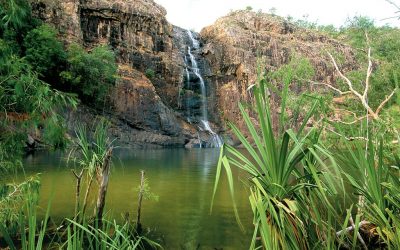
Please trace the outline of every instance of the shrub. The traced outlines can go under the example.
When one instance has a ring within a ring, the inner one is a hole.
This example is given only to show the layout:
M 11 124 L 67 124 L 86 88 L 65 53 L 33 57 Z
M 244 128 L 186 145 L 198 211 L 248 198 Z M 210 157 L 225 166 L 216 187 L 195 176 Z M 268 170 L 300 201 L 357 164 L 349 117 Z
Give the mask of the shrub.
M 26 61 L 30 63 L 32 67 L 40 76 L 49 80 L 49 82 L 55 82 L 55 81 L 59 74 L 63 65 L 65 64 L 66 56 L 62 43 L 57 39 L 57 34 L 56 30 L 52 27 L 46 24 L 44 24 L 35 29 L 34 29 L 29 32 L 24 40 L 24 46 L 26 50 L 25 55 Z
M 115 55 L 111 50 L 104 46 L 99 46 L 95 48 L 89 53 L 79 45 L 74 44 L 69 47 L 68 54 L 68 66 L 67 71 L 62 72 L 61 75 L 66 84 L 69 84 L 68 88 L 79 95 L 80 99 L 87 104 L 96 107 L 101 107 L 106 101 L 110 88 L 115 85 L 117 66 L 115 62 Z
M 246 9 L 248 11 L 252 11 L 253 9 L 251 6 L 247 6 Z
M 150 80 L 154 78 L 155 78 L 155 71 L 152 69 L 147 69 L 145 73 L 146 77 L 150 79 Z

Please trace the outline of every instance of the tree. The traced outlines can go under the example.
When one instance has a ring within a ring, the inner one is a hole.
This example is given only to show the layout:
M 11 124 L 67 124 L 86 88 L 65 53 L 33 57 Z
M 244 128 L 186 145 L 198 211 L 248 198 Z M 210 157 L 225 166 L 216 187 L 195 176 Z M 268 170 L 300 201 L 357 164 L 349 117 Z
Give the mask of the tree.
M 268 14 L 275 15 L 276 15 L 277 11 L 277 8 L 273 7 L 271 8 L 270 8 L 268 12 L 270 13 Z
M 30 16 L 31 11 L 29 3 L 25 0 L 7 0 L 5 1 L 1 1 L 0 4 L 0 20 L 1 28 L 10 27 L 17 29 L 21 27 L 25 24 L 26 20 L 27 17 Z
M 30 31 L 24 40 L 25 54 L 25 59 L 30 63 L 32 67 L 38 74 L 49 82 L 56 82 L 61 69 L 65 63 L 66 59 L 66 54 L 64 50 L 63 45 L 57 38 L 57 33 L 55 29 L 49 25 L 43 24 L 37 28 Z
M 2 132 L 0 136 L 0 141 L 12 141 L 16 143 L 6 143 L 17 147 L 11 148 L 14 152 L 23 146 L 27 136 L 27 128 L 36 127 L 42 123 L 49 124 L 44 121 L 54 121 L 51 128 L 58 130 L 57 126 L 61 126 L 62 120 L 58 119 L 56 110 L 68 106 L 76 106 L 77 102 L 74 97 L 53 89 L 45 82 L 39 79 L 37 73 L 32 70 L 31 66 L 26 60 L 15 55 L 12 50 L 4 41 L 0 39 L 0 100 L 1 118 L 0 129 Z M 54 129 L 50 134 L 52 134 L 51 138 L 54 139 Z M 58 138 L 64 137 L 64 133 Z M 61 140 L 57 140 L 58 145 Z
M 107 99 L 110 88 L 115 85 L 117 69 L 114 53 L 111 50 L 104 46 L 99 46 L 93 49 L 90 53 L 86 52 L 84 48 L 76 44 L 72 44 L 68 50 L 68 63 L 67 70 L 61 73 L 61 76 L 66 84 L 68 84 L 67 88 L 77 93 L 83 102 L 98 108 L 103 107 Z

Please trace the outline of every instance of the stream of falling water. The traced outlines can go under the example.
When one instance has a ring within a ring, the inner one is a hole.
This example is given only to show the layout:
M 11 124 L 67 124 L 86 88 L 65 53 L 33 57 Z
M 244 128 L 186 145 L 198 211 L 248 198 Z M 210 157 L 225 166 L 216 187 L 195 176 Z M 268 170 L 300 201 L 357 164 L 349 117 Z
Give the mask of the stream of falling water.
M 211 142 L 212 147 L 221 147 L 223 143 L 223 142 L 219 135 L 212 130 L 209 123 L 208 119 L 207 106 L 207 95 L 205 83 L 203 78 L 200 72 L 196 59 L 192 53 L 192 49 L 189 45 L 188 49 L 188 53 L 190 60 L 191 64 L 191 68 L 193 72 L 199 80 L 200 81 L 201 99 L 202 97 L 201 106 L 202 115 L 201 122 L 202 127 L 201 129 L 208 132 L 211 136 L 212 141 Z M 200 48 L 199 41 L 194 38 L 192 32 L 187 30 L 188 34 L 188 35 L 191 40 L 193 48 L 194 49 L 196 50 Z M 188 71 L 185 72 L 188 74 Z

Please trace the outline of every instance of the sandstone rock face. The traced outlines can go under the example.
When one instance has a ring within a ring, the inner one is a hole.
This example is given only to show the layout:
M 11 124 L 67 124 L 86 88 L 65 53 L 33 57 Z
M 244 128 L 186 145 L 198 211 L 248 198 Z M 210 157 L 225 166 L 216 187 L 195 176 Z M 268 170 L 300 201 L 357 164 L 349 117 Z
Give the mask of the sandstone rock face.
M 120 119 L 125 121 L 128 125 L 138 129 L 157 131 L 169 136 L 174 136 L 179 137 L 183 129 L 180 124 L 182 122 L 177 118 L 178 114 L 167 107 L 161 100 L 161 99 L 156 92 L 154 87 L 148 78 L 140 72 L 127 65 L 120 65 L 119 70 L 120 77 L 116 87 L 112 95 L 112 101 L 115 106 L 115 113 Z
M 182 59 L 179 54 L 179 51 L 173 42 L 173 26 L 167 22 L 165 18 L 166 12 L 162 7 L 149 0 L 131 1 L 89 0 L 80 6 L 80 10 L 81 29 L 83 34 L 83 42 L 89 47 L 101 44 L 106 44 L 111 45 L 117 54 L 117 58 L 120 63 L 129 64 L 134 68 L 142 72 L 153 71 L 155 76 L 151 79 L 157 91 L 164 102 L 171 107 L 176 107 L 178 98 L 177 89 L 181 81 L 182 71 Z
M 67 45 L 74 42 L 84 45 L 88 50 L 100 44 L 109 45 L 115 52 L 119 66 L 119 77 L 111 97 L 112 112 L 106 115 L 112 122 L 111 134 L 121 143 L 134 146 L 177 147 L 194 147 L 209 146 L 214 135 L 212 131 L 222 132 L 225 120 L 235 121 L 243 128 L 243 122 L 237 106 L 239 101 L 251 102 L 252 98 L 247 89 L 256 79 L 256 63 L 258 55 L 265 59 L 265 69 L 271 71 L 290 61 L 292 55 L 299 54 L 310 59 L 317 73 L 316 80 L 333 81 L 334 74 L 327 57 L 323 54 L 324 48 L 333 48 L 345 56 L 346 68 L 352 68 L 353 56 L 350 48 L 324 36 L 298 28 L 278 17 L 246 11 L 238 11 L 220 19 L 214 25 L 204 28 L 200 34 L 191 34 L 200 41 L 198 47 L 193 53 L 205 82 L 206 90 L 206 97 L 200 96 L 199 81 L 188 58 L 188 47 L 193 47 L 193 41 L 186 31 L 167 22 L 165 9 L 151 0 L 31 0 L 33 14 L 58 28 L 60 35 Z M 71 114 L 70 129 L 80 120 L 89 124 L 95 122 L 94 111 L 85 107 L 81 108 Z M 207 103 L 207 114 L 212 130 L 203 128 L 200 115 L 204 98 Z M 230 145 L 237 142 L 228 138 Z
M 109 45 L 115 52 L 119 66 L 119 78 L 112 95 L 112 104 L 116 118 L 130 128 L 139 131 L 146 131 L 160 136 L 147 136 L 146 144 L 161 144 L 165 146 L 182 146 L 192 138 L 194 127 L 186 123 L 175 110 L 179 104 L 179 92 L 183 79 L 183 54 L 184 42 L 181 36 L 182 30 L 169 24 L 165 18 L 166 12 L 164 8 L 158 5 L 151 0 L 121 0 L 117 1 L 109 0 L 68 0 L 64 1 L 44 0 L 31 0 L 33 14 L 58 28 L 62 39 L 68 44 L 74 42 L 84 45 L 88 50 L 100 44 Z M 141 141 L 141 138 L 133 137 L 134 142 Z M 153 73 L 146 77 L 146 72 Z
M 212 74 L 207 77 L 214 91 L 209 99 L 216 103 L 208 105 L 214 110 L 209 110 L 216 116 L 220 115 L 220 121 L 228 120 L 236 122 L 240 127 L 245 128 L 237 105 L 239 101 L 251 102 L 251 96 L 247 90 L 250 85 L 256 82 L 257 57 L 264 58 L 264 66 L 267 72 L 272 71 L 289 62 L 293 55 L 299 55 L 308 58 L 314 67 L 316 74 L 316 81 L 334 82 L 334 70 L 326 54 L 326 49 L 333 49 L 344 56 L 344 69 L 351 69 L 355 64 L 354 55 L 349 47 L 325 36 L 295 26 L 279 17 L 248 11 L 236 11 L 225 17 L 219 19 L 212 25 L 203 29 L 200 33 L 204 43 L 203 54 L 211 67 Z
M 32 10 L 33 15 L 42 20 L 55 26 L 59 31 L 62 36 L 63 40 L 68 43 L 75 42 L 80 42 L 82 37 L 82 33 L 80 27 L 80 0 L 67 0 L 63 1 L 43 0 L 28 0 L 31 2 Z

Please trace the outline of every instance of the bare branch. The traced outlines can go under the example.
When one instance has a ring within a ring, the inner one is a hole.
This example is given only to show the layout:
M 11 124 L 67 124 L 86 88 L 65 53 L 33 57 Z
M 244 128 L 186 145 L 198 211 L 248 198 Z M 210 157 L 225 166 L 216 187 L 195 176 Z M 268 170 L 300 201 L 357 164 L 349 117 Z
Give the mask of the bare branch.
M 394 2 L 390 0 L 386 0 L 388 3 L 392 5 L 396 8 L 400 10 L 400 6 L 398 5 Z
M 378 119 L 379 118 L 376 114 L 371 108 L 368 103 L 367 100 L 366 95 L 365 97 L 355 90 L 352 83 L 340 70 L 333 56 L 328 52 L 328 56 L 329 55 L 334 66 L 336 70 L 342 79 L 345 81 L 353 95 L 354 95 L 359 98 L 361 102 L 364 107 L 368 112 L 374 119 Z M 369 78 L 371 73 L 370 72 L 368 77 L 367 75 L 367 78 Z M 369 71 L 372 70 L 372 65 L 370 70 L 369 68 Z M 370 54 L 370 48 L 369 50 L 369 56 Z
M 318 82 L 310 81 L 312 84 L 317 85 L 322 85 L 327 87 L 335 91 L 341 95 L 345 95 L 353 93 L 350 91 L 341 91 L 340 89 L 336 88 L 329 84 L 323 83 Z
M 352 225 L 344 229 L 337 232 L 336 233 L 337 236 L 339 236 L 344 233 L 347 233 L 353 231 L 355 227 Z M 371 223 L 369 222 L 364 220 L 360 222 L 358 226 L 359 228 L 365 225 L 367 225 Z
M 368 66 L 366 78 L 365 83 L 365 89 L 363 95 L 363 99 L 366 99 L 369 89 L 369 83 L 372 72 L 372 67 L 371 52 L 371 48 L 369 48 L 368 51 Z M 366 33 L 366 35 L 368 41 L 368 36 Z
M 356 120 L 358 118 L 356 113 L 352 111 L 344 109 L 336 108 L 335 111 L 340 111 L 352 114 L 352 115 Z
M 340 70 L 337 64 L 335 59 L 334 58 L 331 53 L 328 52 L 329 57 L 330 57 L 333 64 L 336 70 L 340 76 L 346 83 L 348 85 L 349 89 L 352 93 L 361 99 L 363 97 L 355 90 L 354 89 L 352 83 Z
M 368 139 L 364 137 L 346 137 L 346 136 L 341 134 L 330 128 L 325 128 L 327 129 L 331 132 L 343 138 L 348 141 L 360 140 L 367 141 L 368 141 Z
M 357 233 L 357 237 L 359 240 L 361 244 L 365 250 L 368 250 L 368 248 L 360 233 L 358 231 Z M 353 220 L 352 216 L 350 216 L 349 220 L 351 224 L 354 227 L 352 228 L 356 228 L 356 227 Z
M 397 87 L 396 89 L 394 89 L 390 95 L 386 97 L 386 99 L 380 104 L 375 113 L 378 115 L 379 115 L 379 114 L 384 107 L 386 105 L 396 92 L 397 91 Z
M 356 123 L 366 118 L 368 116 L 364 116 L 357 118 L 354 120 L 350 122 L 347 122 L 339 120 L 330 120 L 328 121 L 341 123 L 347 125 L 351 125 Z

